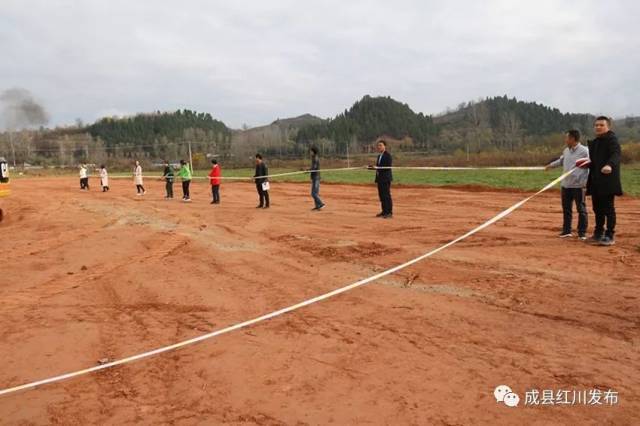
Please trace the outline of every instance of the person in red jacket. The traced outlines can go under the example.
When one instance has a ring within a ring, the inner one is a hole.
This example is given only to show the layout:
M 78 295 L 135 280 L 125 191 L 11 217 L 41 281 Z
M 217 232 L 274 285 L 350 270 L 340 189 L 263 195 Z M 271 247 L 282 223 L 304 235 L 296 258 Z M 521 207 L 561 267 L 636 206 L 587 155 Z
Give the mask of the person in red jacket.
M 211 204 L 220 204 L 220 196 L 219 191 L 221 179 L 221 167 L 217 163 L 217 159 L 211 160 L 212 164 L 212 168 L 209 174 L 210 183 L 212 188 L 212 194 L 213 200 L 212 198 Z

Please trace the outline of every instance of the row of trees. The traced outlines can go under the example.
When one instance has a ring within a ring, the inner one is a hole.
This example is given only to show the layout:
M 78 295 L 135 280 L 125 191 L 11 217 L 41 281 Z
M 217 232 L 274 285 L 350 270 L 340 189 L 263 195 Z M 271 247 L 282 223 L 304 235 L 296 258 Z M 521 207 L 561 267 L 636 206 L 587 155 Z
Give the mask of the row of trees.
M 134 159 L 153 161 L 164 159 L 172 161 L 188 157 L 188 142 L 197 159 L 202 158 L 205 164 L 208 154 L 229 157 L 231 148 L 231 132 L 224 123 L 212 118 L 210 114 L 200 113 L 188 110 L 181 110 L 174 112 L 159 112 L 123 118 L 104 118 L 89 126 L 84 126 L 80 123 L 72 127 L 48 129 L 13 131 L 0 134 L 0 152 L 14 152 L 17 164 L 28 163 L 45 166 L 54 165 L 63 167 L 77 164 L 81 162 L 100 163 L 108 163 L 114 165 L 128 165 Z
M 504 96 L 460 104 L 456 109 L 435 117 L 413 112 L 407 105 L 386 97 L 365 96 L 349 109 L 327 121 L 310 115 L 275 121 L 268 126 L 232 131 L 225 124 L 208 114 L 185 110 L 144 114 L 123 118 L 104 118 L 89 126 L 79 124 L 69 128 L 29 130 L 0 134 L 0 153 L 11 157 L 15 149 L 17 163 L 27 162 L 40 165 L 72 165 L 82 162 L 118 164 L 129 164 L 134 158 L 156 162 L 162 159 L 173 161 L 188 157 L 188 142 L 193 150 L 195 166 L 206 165 L 210 155 L 216 155 L 232 165 L 244 165 L 256 151 L 274 158 L 288 159 L 304 156 L 310 144 L 318 145 L 323 156 L 341 157 L 369 152 L 377 139 L 382 137 L 391 142 L 394 151 L 419 151 L 431 154 L 472 153 L 504 151 L 532 151 L 544 146 L 556 148 L 561 145 L 562 133 L 569 128 L 577 128 L 589 137 L 594 117 L 588 114 L 567 114 L 540 104 L 524 102 Z M 624 142 L 640 140 L 640 119 L 631 117 L 620 121 L 613 127 Z
M 141 156 L 161 158 L 173 158 L 184 153 L 183 145 L 189 140 L 198 151 L 228 154 L 231 144 L 231 130 L 222 122 L 215 119 L 208 113 L 199 113 L 186 109 L 173 112 L 158 112 L 150 114 L 139 114 L 132 117 L 122 118 L 104 118 L 87 127 L 86 131 L 93 137 L 104 141 L 110 156 Z

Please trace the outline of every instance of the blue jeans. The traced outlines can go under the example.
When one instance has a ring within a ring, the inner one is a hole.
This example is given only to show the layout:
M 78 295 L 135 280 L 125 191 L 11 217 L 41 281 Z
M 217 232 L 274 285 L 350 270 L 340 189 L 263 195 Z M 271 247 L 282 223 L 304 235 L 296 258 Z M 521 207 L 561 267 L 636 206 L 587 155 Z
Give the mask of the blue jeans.
M 320 197 L 319 198 L 320 185 L 320 181 L 319 179 L 315 179 L 311 181 L 311 195 L 313 198 L 315 203 L 315 207 L 318 208 L 324 205 L 324 204 Z

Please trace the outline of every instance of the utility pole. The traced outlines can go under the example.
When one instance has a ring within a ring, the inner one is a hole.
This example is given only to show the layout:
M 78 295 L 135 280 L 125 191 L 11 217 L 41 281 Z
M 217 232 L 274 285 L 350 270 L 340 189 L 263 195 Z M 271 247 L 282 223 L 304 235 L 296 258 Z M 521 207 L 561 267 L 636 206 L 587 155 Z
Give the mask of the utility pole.
M 193 174 L 193 169 L 192 154 L 191 145 L 191 141 L 189 141 L 188 144 L 189 155 L 189 159 L 191 171 Z
M 15 147 L 13 141 L 12 134 L 12 130 L 10 129 L 8 130 L 9 140 L 10 146 L 12 150 L 13 162 L 13 166 L 15 170 L 16 167 L 16 160 Z
M 350 168 L 350 164 L 349 149 L 350 142 L 347 142 L 347 147 L 346 151 L 347 157 L 347 167 Z

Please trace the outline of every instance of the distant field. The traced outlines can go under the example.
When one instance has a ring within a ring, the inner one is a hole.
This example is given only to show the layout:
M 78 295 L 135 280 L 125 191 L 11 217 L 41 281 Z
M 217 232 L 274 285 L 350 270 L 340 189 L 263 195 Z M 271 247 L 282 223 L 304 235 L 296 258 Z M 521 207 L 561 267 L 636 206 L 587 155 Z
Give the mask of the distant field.
M 496 188 L 516 189 L 529 191 L 538 189 L 560 174 L 560 168 L 548 171 L 519 171 L 485 170 L 430 171 L 414 170 L 394 170 L 394 185 L 421 185 L 444 186 L 451 185 L 458 186 L 475 185 Z M 373 172 L 368 170 L 356 170 L 352 171 L 321 172 L 323 182 L 354 184 L 372 183 L 374 177 Z M 623 188 L 626 194 L 634 196 L 640 196 L 640 162 L 630 165 L 623 165 L 622 174 Z M 254 169 L 244 168 L 242 169 L 223 169 L 224 176 L 253 176 Z M 294 182 L 302 182 L 310 180 L 307 174 L 298 175 L 275 178 L 279 181 Z M 290 168 L 269 168 L 270 175 L 289 172 L 297 170 Z M 55 174 L 59 174 L 59 171 L 51 173 L 45 170 L 32 171 L 27 176 L 39 176 Z M 193 175 L 203 177 L 207 175 L 208 170 L 197 170 Z M 159 174 L 158 170 L 150 170 L 148 174 L 155 175 Z M 126 175 L 121 173 L 111 173 L 112 177 Z M 97 178 L 94 173 L 93 178 Z

